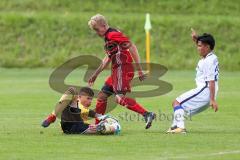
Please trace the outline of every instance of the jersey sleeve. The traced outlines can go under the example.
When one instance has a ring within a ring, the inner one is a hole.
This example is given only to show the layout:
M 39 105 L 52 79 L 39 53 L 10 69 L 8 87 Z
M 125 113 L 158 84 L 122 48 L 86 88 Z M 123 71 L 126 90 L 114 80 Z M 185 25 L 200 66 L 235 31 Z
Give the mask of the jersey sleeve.
M 214 59 L 209 60 L 207 64 L 206 62 L 204 69 L 205 75 L 205 81 L 213 81 L 213 80 L 217 81 L 218 71 L 218 62 L 217 58 L 212 58 Z
M 130 42 L 129 38 L 122 33 L 120 32 L 110 32 L 108 35 L 108 39 L 111 41 L 118 42 L 116 43 Z

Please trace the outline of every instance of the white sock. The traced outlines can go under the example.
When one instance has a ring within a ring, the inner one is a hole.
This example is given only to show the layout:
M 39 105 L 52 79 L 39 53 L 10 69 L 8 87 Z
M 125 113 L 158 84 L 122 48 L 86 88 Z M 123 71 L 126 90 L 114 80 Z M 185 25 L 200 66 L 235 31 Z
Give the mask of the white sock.
M 184 121 L 184 111 L 182 107 L 181 106 L 177 106 L 178 107 L 175 107 L 174 112 L 174 116 L 173 125 L 174 123 L 177 127 L 181 128 L 185 128 Z
M 173 116 L 172 121 L 173 121 L 171 127 L 173 127 L 177 126 L 177 121 L 176 121 L 174 113 L 173 112 Z

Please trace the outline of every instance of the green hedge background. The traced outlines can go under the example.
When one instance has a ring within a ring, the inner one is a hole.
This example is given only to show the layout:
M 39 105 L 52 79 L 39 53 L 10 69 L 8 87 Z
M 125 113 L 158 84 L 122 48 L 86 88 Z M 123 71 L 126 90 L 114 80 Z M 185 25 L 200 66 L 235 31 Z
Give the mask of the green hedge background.
M 146 13 L 150 13 L 152 25 L 151 36 L 151 58 L 152 62 L 163 64 L 170 69 L 193 69 L 199 57 L 195 47 L 191 41 L 190 32 L 190 28 L 193 27 L 200 33 L 207 32 L 213 34 L 216 40 L 216 46 L 215 51 L 219 58 L 221 70 L 240 70 L 240 52 L 239 48 L 240 26 L 240 1 L 236 0 L 166 0 L 154 0 L 150 1 L 146 0 L 111 0 L 101 0 L 97 1 L 91 0 L 43 0 L 39 1 L 31 0 L 0 0 L 0 67 L 54 67 L 58 66 L 67 60 L 78 55 L 89 54 L 104 58 L 103 40 L 95 35 L 88 27 L 87 23 L 90 17 L 96 13 L 100 13 L 106 16 L 111 26 L 115 27 L 123 31 L 137 45 L 142 61 L 145 61 L 145 35 L 144 26 Z

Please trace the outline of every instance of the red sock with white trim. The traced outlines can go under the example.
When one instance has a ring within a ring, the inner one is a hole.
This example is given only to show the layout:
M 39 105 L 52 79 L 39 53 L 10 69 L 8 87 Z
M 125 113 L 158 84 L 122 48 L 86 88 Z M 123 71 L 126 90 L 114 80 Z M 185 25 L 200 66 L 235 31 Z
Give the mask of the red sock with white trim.
M 107 104 L 107 100 L 99 100 L 98 98 L 96 106 L 96 113 L 104 115 L 106 111 Z M 99 122 L 99 120 L 95 119 L 95 124 L 98 124 Z
M 126 106 L 128 109 L 138 113 L 142 115 L 147 112 L 146 109 L 139 104 L 133 99 L 128 97 L 122 97 L 122 99 L 120 103 L 119 104 L 123 106 Z

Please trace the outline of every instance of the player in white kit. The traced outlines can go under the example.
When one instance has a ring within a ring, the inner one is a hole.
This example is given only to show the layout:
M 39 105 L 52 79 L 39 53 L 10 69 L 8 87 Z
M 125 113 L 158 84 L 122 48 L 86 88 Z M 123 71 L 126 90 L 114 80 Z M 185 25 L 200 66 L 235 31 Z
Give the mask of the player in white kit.
M 215 112 L 218 110 L 218 105 L 216 101 L 216 97 L 218 89 L 218 77 L 219 73 L 218 62 L 217 56 L 214 54 L 213 50 L 215 45 L 215 41 L 212 35 L 205 33 L 199 37 L 192 28 L 192 40 L 196 43 L 198 51 L 201 57 L 197 65 L 196 72 L 196 79 L 195 77 L 196 84 L 196 88 L 186 92 L 181 95 L 174 100 L 173 104 L 174 114 L 172 126 L 168 129 L 167 133 L 186 133 L 184 122 L 184 116 L 186 115 L 191 116 L 199 113 L 209 107 L 209 104 L 213 108 Z

